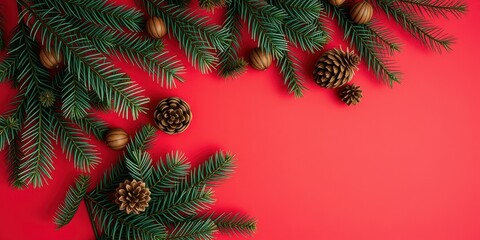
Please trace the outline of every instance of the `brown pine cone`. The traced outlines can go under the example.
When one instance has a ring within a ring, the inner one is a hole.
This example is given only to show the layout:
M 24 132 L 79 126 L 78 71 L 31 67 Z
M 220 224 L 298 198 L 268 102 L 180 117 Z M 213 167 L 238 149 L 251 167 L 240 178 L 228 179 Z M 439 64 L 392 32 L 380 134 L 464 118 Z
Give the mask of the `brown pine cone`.
M 313 76 L 316 83 L 321 86 L 327 88 L 337 88 L 345 84 L 350 81 L 353 77 L 356 69 L 360 61 L 360 57 L 352 51 L 348 50 L 345 52 L 340 49 L 333 49 L 324 53 L 321 58 L 317 61 Z
M 146 188 L 144 181 L 140 181 L 132 180 L 134 181 L 125 180 L 124 182 L 119 184 L 119 187 L 117 187 L 115 196 L 116 198 L 115 202 L 120 206 L 119 209 L 126 212 L 128 214 L 132 213 L 137 214 L 144 211 L 149 205 L 148 203 L 151 199 L 150 195 L 151 195 L 149 188 Z
M 342 88 L 339 92 L 339 95 L 340 99 L 348 105 L 354 105 L 358 104 L 363 96 L 363 93 L 359 86 L 358 86 L 354 84 L 350 84 L 352 85 L 347 85 Z
M 189 106 L 186 102 L 179 98 L 171 97 L 172 98 L 163 99 L 157 106 L 154 114 L 154 118 L 155 122 L 159 129 L 163 131 L 168 134 L 175 134 L 180 133 L 186 130 L 190 123 L 192 118 L 192 113 Z

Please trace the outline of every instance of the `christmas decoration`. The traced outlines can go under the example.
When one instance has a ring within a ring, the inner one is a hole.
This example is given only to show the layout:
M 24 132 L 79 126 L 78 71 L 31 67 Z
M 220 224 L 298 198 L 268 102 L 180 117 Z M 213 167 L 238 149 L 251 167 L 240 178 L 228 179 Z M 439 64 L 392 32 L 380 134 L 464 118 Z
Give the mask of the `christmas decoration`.
M 124 148 L 127 144 L 129 140 L 129 136 L 128 135 L 123 129 L 117 128 L 116 129 L 112 129 L 107 132 L 105 139 L 106 142 L 109 147 L 114 150 L 120 150 Z
M 338 93 L 341 100 L 347 104 L 348 105 L 354 105 L 358 104 L 363 96 L 362 89 L 361 91 L 360 87 L 354 84 L 348 84 L 341 88 Z
M 59 67 L 63 60 L 63 56 L 59 53 L 42 49 L 40 53 L 40 60 L 43 66 L 48 69 L 54 69 Z
M 46 91 L 41 92 L 39 96 L 39 101 L 41 106 L 47 108 L 53 106 L 53 105 L 55 102 L 55 96 L 53 92 L 49 90 L 44 90 Z
M 159 129 L 168 134 L 175 134 L 180 133 L 186 130 L 190 123 L 192 118 L 192 113 L 189 106 L 186 102 L 179 98 L 172 97 L 161 100 L 156 107 L 154 114 L 154 118 L 155 122 Z
M 127 179 L 122 183 L 120 183 L 116 190 L 115 198 L 115 203 L 120 206 L 119 209 L 126 212 L 128 214 L 132 213 L 136 214 L 140 214 L 140 212 L 144 212 L 147 207 L 149 206 L 148 202 L 152 199 L 150 197 L 151 193 L 148 187 L 146 187 L 145 182 L 133 180 L 131 181 Z
M 253 68 L 259 70 L 265 70 L 271 65 L 272 61 L 272 56 L 264 50 L 259 48 L 255 48 L 251 51 L 250 56 L 250 63 Z
M 219 152 L 210 157 L 207 161 L 192 170 L 183 153 L 173 152 L 162 159 L 154 166 L 153 161 L 149 153 L 145 152 L 155 136 L 155 129 L 151 126 L 147 125 L 140 130 L 129 144 L 123 156 L 115 166 L 109 170 L 92 191 L 88 193 L 89 177 L 81 175 L 67 192 L 65 200 L 60 206 L 54 219 L 55 224 L 60 228 L 69 223 L 75 215 L 81 202 L 84 201 L 96 239 L 212 239 L 215 232 L 225 233 L 231 235 L 251 235 L 255 232 L 256 226 L 255 220 L 249 217 L 234 213 L 217 213 L 208 211 L 214 202 L 212 187 L 233 173 L 234 159 L 232 155 Z M 127 200 L 127 190 L 134 195 L 144 193 L 142 200 Z M 120 203 L 127 211 L 130 207 L 132 213 L 138 209 L 138 214 L 128 214 L 116 204 Z M 148 198 L 146 190 L 148 186 L 150 194 Z M 124 179 L 135 179 L 131 181 L 124 181 Z M 116 194 L 116 200 L 111 199 Z
M 317 61 L 313 74 L 315 82 L 319 85 L 326 88 L 337 88 L 345 84 L 350 81 L 353 77 L 358 64 L 359 64 L 360 60 L 359 56 L 352 51 L 347 50 L 346 52 L 340 49 L 335 49 L 327 51 L 323 54 L 321 58 Z
M 355 4 L 350 11 L 350 16 L 353 21 L 358 24 L 364 24 L 369 23 L 373 16 L 373 10 L 374 12 L 373 6 L 369 3 L 365 1 L 363 1 Z
M 167 29 L 164 22 L 161 18 L 155 17 L 153 17 L 147 20 L 146 27 L 148 32 L 151 37 L 159 39 L 166 35 L 167 31 Z
M 337 7 L 342 5 L 345 1 L 346 0 L 329 0 L 329 3 L 333 5 L 333 6 L 337 6 Z

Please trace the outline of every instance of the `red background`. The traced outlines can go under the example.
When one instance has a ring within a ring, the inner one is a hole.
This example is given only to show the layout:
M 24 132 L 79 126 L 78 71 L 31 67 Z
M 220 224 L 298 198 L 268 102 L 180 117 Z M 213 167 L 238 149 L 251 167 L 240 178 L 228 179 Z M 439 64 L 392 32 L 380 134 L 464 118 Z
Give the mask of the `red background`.
M 234 176 L 216 189 L 217 204 L 214 209 L 239 211 L 258 218 L 258 231 L 254 239 L 314 239 L 377 240 L 395 239 L 480 240 L 480 140 L 480 107 L 478 70 L 480 54 L 478 24 L 480 20 L 479 1 L 469 0 L 469 13 L 460 19 L 436 20 L 434 24 L 442 26 L 458 38 L 452 52 L 440 55 L 429 51 L 397 26 L 390 24 L 403 43 L 403 51 L 394 58 L 403 74 L 403 83 L 391 89 L 376 79 L 363 63 L 354 80 L 364 91 L 363 101 L 355 107 L 347 107 L 336 98 L 333 91 L 317 87 L 309 77 L 314 63 L 321 54 L 301 54 L 302 64 L 305 69 L 307 91 L 304 98 L 296 99 L 287 93 L 277 69 L 273 67 L 262 73 L 249 68 L 246 74 L 235 80 L 220 79 L 214 74 L 203 75 L 191 67 L 175 40 L 166 40 L 169 50 L 182 60 L 187 69 L 186 82 L 174 90 L 161 89 L 144 71 L 125 63 L 116 64 L 147 90 L 145 94 L 151 98 L 150 109 L 161 99 L 168 96 L 178 96 L 186 100 L 192 108 L 194 117 L 190 128 L 183 134 L 171 136 L 159 132 L 157 142 L 151 152 L 156 159 L 172 150 L 184 151 L 193 164 L 198 164 L 219 148 L 236 153 L 238 168 Z M 0 227 L 0 239 L 93 239 L 93 233 L 83 204 L 72 222 L 62 230 L 56 230 L 51 218 L 77 172 L 61 152 L 57 149 L 56 169 L 48 185 L 39 189 L 14 190 L 8 186 L 4 152 L 0 158 Z M 122 127 L 132 134 L 146 123 L 152 123 L 152 110 L 136 121 L 121 119 L 114 113 L 99 115 L 115 127 Z M 121 153 L 108 149 L 103 143 L 95 141 L 104 162 L 91 173 L 95 182 Z M 2 1 L 7 30 L 11 30 L 17 21 L 15 1 Z M 9 109 L 6 105 L 15 94 L 8 82 L 0 85 L 1 113 Z M 327 49 L 347 45 L 342 39 L 342 35 L 337 31 Z M 243 56 L 256 45 L 244 31 Z M 116 2 L 133 6 L 133 1 L 124 0 Z

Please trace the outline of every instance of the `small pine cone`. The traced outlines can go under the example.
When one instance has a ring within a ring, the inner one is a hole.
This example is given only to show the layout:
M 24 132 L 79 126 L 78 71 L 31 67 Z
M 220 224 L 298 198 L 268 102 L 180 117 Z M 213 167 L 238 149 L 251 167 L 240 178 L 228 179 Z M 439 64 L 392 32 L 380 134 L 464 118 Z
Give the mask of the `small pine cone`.
M 154 118 L 155 122 L 159 129 L 163 131 L 168 134 L 175 134 L 180 133 L 186 130 L 190 123 L 192 118 L 192 113 L 189 106 L 186 102 L 179 98 L 171 97 L 172 98 L 163 99 L 157 106 L 154 114 Z
M 347 50 L 346 52 L 340 49 L 334 49 L 328 51 L 323 54 L 321 58 L 317 61 L 313 76 L 316 83 L 321 86 L 327 88 L 337 88 L 342 86 L 350 81 L 353 77 L 358 65 L 360 61 L 360 57 L 352 51 Z
M 115 201 L 121 211 L 125 211 L 128 214 L 132 213 L 137 214 L 144 211 L 149 205 L 148 203 L 151 199 L 150 195 L 151 195 L 149 188 L 146 188 L 144 181 L 138 181 L 134 180 L 132 181 L 126 180 L 118 185 L 120 186 L 116 188 Z
M 44 90 L 46 91 L 41 92 L 39 96 L 39 99 L 41 106 L 46 107 L 50 107 L 54 104 L 56 99 L 54 94 L 53 92 L 49 90 Z
M 348 105 L 355 105 L 360 102 L 362 97 L 363 97 L 363 93 L 359 86 L 358 86 L 354 84 L 350 84 L 352 85 L 347 85 L 340 89 L 339 94 L 340 99 Z

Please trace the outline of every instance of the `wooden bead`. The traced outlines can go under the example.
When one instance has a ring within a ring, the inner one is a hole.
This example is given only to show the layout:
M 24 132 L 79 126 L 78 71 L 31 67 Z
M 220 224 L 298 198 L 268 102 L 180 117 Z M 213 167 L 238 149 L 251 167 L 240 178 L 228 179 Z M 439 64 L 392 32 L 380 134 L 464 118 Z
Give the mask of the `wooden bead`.
M 363 2 L 356 3 L 353 7 L 350 12 L 350 16 L 353 21 L 358 24 L 364 24 L 368 23 L 372 19 L 374 10 L 372 5 L 365 1 L 361 1 Z
M 123 129 L 117 128 L 116 129 L 112 129 L 107 132 L 105 139 L 107 144 L 111 149 L 116 150 L 120 150 L 124 148 L 127 144 L 129 141 L 129 136 Z
M 54 69 L 59 67 L 63 61 L 63 57 L 59 52 L 58 54 L 51 50 L 52 51 L 47 51 L 46 49 L 42 49 L 39 56 L 41 63 L 45 68 L 50 69 Z
M 345 1 L 346 0 L 328 0 L 331 5 L 335 6 L 339 7 L 338 6 L 342 5 Z
M 261 70 L 265 70 L 271 65 L 272 61 L 272 56 L 269 54 L 264 50 L 260 48 L 255 48 L 251 51 L 250 56 L 250 64 L 254 69 Z
M 151 37 L 159 39 L 166 35 L 167 31 L 167 28 L 164 21 L 161 18 L 157 17 L 153 17 L 148 20 L 147 21 L 146 25 L 147 31 Z

